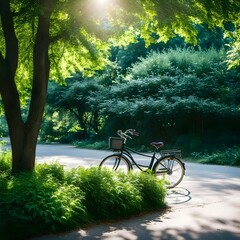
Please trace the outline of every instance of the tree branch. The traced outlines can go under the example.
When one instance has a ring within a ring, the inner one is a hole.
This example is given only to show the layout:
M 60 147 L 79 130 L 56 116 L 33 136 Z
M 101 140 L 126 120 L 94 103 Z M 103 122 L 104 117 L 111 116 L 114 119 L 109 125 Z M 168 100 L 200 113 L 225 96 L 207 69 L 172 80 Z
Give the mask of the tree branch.
M 15 81 L 15 75 L 18 63 L 18 40 L 17 40 L 14 28 L 13 18 L 10 7 L 10 0 L 0 0 L 0 18 L 2 25 L 3 34 L 5 39 L 6 53 L 5 59 L 0 51 L 0 90 L 7 120 L 8 122 L 10 135 L 15 131 L 15 127 L 22 124 L 19 95 Z
M 15 33 L 13 19 L 10 7 L 10 0 L 0 0 L 0 14 L 2 23 L 2 27 L 5 40 L 6 44 L 6 61 L 8 65 L 8 69 L 7 69 L 11 75 L 12 76 L 14 76 L 17 68 L 18 62 L 18 41 Z
M 35 43 L 33 51 L 33 66 L 34 64 L 33 74 L 32 95 L 30 104 L 29 115 L 26 124 L 27 127 L 34 128 L 39 128 L 40 126 L 44 109 L 47 89 L 48 79 L 49 79 L 50 63 L 48 55 L 49 41 L 50 17 L 53 10 L 54 5 L 52 4 L 56 1 L 43 0 L 39 0 L 39 5 L 40 9 L 38 19 L 38 24 L 36 36 Z M 38 133 L 38 130 L 34 133 Z

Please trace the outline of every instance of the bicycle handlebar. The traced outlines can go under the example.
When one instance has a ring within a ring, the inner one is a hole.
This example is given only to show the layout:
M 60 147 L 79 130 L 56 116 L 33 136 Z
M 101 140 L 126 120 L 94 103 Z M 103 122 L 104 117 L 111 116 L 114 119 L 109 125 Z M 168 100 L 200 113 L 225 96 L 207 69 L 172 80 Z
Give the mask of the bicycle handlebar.
M 126 142 L 127 138 L 133 139 L 132 138 L 132 137 L 128 135 L 130 134 L 135 136 L 139 136 L 139 133 L 134 129 L 127 129 L 124 133 L 122 130 L 118 130 L 117 133 L 123 140 L 124 138 L 124 142 Z

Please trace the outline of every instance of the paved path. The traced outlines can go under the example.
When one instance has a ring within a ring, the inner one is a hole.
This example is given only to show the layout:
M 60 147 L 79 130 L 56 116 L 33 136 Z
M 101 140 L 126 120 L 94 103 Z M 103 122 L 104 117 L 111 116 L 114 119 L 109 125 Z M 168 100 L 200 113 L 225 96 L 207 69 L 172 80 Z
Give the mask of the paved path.
M 187 163 L 186 166 L 187 170 L 183 182 L 175 189 L 169 191 L 167 200 L 171 210 L 164 213 L 160 212 L 156 212 L 133 218 L 116 222 L 98 224 L 98 225 L 80 229 L 67 233 L 45 236 L 33 239 L 38 240 L 76 240 L 80 239 L 125 240 L 146 240 L 150 239 L 157 240 L 172 240 L 199 239 L 206 240 L 210 239 L 217 240 L 227 240 L 240 239 L 240 168 L 206 165 Z M 78 149 L 68 145 L 38 145 L 37 152 L 37 163 L 48 162 L 55 160 L 59 161 L 67 167 L 98 165 L 101 159 L 110 153 L 106 151 L 96 151 L 92 150 Z

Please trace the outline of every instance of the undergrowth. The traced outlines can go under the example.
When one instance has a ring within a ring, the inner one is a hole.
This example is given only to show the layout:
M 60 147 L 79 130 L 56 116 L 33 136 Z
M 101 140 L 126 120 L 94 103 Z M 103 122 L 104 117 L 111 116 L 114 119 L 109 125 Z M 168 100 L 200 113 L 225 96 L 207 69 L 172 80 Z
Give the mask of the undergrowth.
M 165 200 L 166 190 L 163 182 L 158 180 L 152 174 L 136 173 L 132 173 L 128 175 L 120 173 L 114 173 L 104 169 L 100 171 L 97 167 L 85 168 L 80 167 L 75 169 L 68 170 L 64 170 L 63 166 L 56 162 L 49 164 L 41 164 L 37 165 L 35 171 L 30 173 L 22 173 L 12 176 L 11 174 L 9 161 L 10 157 L 0 157 L 0 239 L 25 239 L 46 233 L 68 230 L 85 225 L 90 222 L 94 222 L 102 220 L 118 219 L 140 213 L 148 210 L 161 209 L 166 207 Z
M 240 168 L 240 147 L 236 146 L 232 148 L 226 148 L 221 150 L 217 150 L 213 152 L 209 153 L 193 153 L 192 155 L 194 156 L 195 160 L 201 163 L 208 164 L 224 165 L 233 166 L 239 166 Z
M 73 146 L 74 145 L 80 148 L 96 149 L 98 150 L 107 149 L 108 145 L 107 145 L 106 141 L 99 141 L 93 140 L 95 141 L 87 140 L 83 140 L 81 141 L 77 141 L 73 142 Z

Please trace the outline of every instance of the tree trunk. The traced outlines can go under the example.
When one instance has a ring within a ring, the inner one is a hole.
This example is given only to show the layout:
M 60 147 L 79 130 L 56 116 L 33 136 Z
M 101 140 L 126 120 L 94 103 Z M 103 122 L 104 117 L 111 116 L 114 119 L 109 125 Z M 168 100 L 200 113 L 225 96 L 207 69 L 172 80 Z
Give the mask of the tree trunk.
M 21 171 L 30 171 L 34 169 L 35 161 L 35 156 L 37 140 L 42 120 L 44 109 L 47 90 L 47 85 L 49 77 L 50 63 L 48 57 L 49 37 L 50 17 L 52 10 L 52 1 L 46 0 L 40 0 L 40 14 L 38 18 L 38 26 L 33 53 L 33 71 L 32 92 L 28 118 L 24 123 L 22 119 L 19 96 L 15 82 L 15 76 L 18 60 L 18 42 L 14 30 L 14 26 L 10 7 L 9 0 L 0 0 L 0 14 L 2 22 L 2 26 L 6 43 L 6 55 L 5 59 L 0 52 L 0 89 L 6 117 L 8 125 L 12 150 L 12 169 L 13 173 Z

